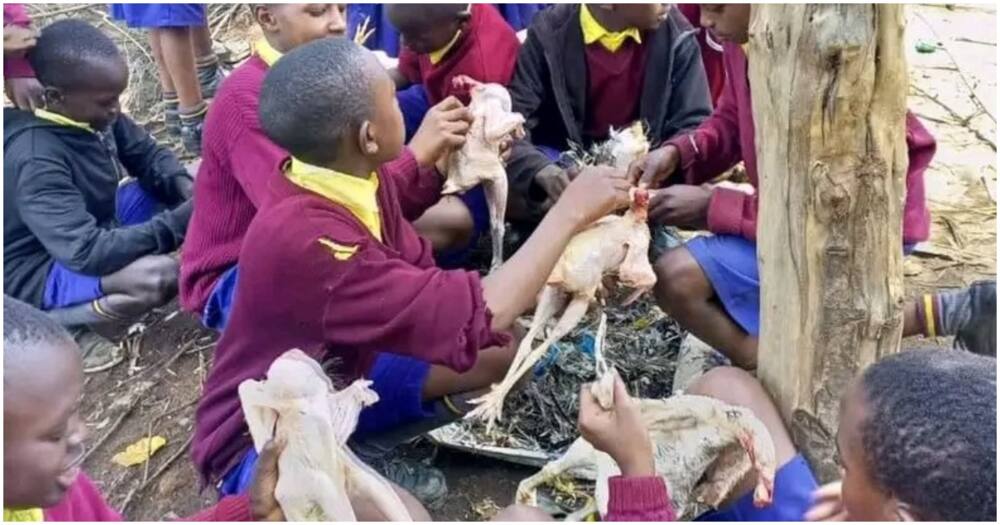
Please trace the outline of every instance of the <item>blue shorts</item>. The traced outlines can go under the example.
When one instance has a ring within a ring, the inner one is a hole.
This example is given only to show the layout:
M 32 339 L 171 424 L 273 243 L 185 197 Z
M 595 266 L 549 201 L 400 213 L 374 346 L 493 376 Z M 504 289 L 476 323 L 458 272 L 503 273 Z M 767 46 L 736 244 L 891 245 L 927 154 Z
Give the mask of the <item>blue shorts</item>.
M 110 9 L 112 18 L 124 22 L 131 28 L 189 27 L 206 25 L 206 13 L 204 4 L 185 4 L 159 3 L 157 4 L 111 4 Z
M 101 285 L 101 276 L 86 275 L 69 270 L 59 262 L 54 262 L 51 267 L 47 276 L 42 302 L 42 310 L 49 310 L 68 307 L 94 300 L 104 295 Z M 130 181 L 118 187 L 116 201 L 116 217 L 119 223 L 124 226 L 139 224 L 150 220 L 160 208 L 159 203 L 135 181 Z
M 803 521 L 805 514 L 813 503 L 812 493 L 818 488 L 817 482 L 808 464 L 802 455 L 797 455 L 776 471 L 772 503 L 769 507 L 758 508 L 754 505 L 752 491 L 746 494 L 729 508 L 711 511 L 697 518 L 696 521 L 748 522 L 771 521 Z
M 698 263 L 726 311 L 740 327 L 752 336 L 758 337 L 760 328 L 760 290 L 758 264 L 756 254 L 756 244 L 742 237 L 730 235 L 708 235 L 694 238 L 684 245 Z M 904 254 L 911 253 L 915 244 L 904 244 L 903 249 Z
M 373 382 L 372 387 L 379 396 L 379 401 L 361 412 L 358 424 L 353 436 L 362 439 L 366 436 L 422 420 L 434 416 L 433 402 L 423 402 L 423 389 L 431 364 L 410 357 L 387 353 L 380 353 L 376 358 L 371 370 L 366 377 Z M 252 480 L 257 458 L 257 451 L 251 446 L 238 464 L 225 475 L 219 488 L 220 496 L 242 494 L 246 492 Z
M 222 333 L 227 324 L 235 298 L 236 285 L 238 274 L 238 266 L 234 265 L 220 276 L 210 294 L 202 315 L 202 321 L 204 326 Z

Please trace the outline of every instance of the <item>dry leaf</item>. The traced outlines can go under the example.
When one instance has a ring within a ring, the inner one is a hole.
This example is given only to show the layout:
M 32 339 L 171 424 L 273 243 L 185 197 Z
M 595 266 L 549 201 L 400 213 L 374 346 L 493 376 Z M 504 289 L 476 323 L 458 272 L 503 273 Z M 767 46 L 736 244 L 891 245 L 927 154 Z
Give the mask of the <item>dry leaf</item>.
M 149 438 L 143 438 L 128 446 L 124 451 L 119 453 L 112 457 L 112 461 L 117 464 L 125 467 L 137 465 L 144 463 L 155 453 L 166 444 L 166 439 L 161 436 L 154 436 Z

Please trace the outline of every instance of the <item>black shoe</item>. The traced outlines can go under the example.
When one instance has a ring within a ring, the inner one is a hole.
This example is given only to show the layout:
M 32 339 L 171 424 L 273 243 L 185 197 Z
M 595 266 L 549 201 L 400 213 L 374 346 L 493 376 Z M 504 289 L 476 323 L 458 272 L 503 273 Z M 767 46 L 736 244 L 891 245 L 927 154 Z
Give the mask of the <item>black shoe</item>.
M 961 322 L 956 325 L 954 346 L 957 348 L 977 354 L 996 358 L 996 330 L 997 326 L 996 281 L 977 281 L 971 285 L 967 291 L 968 299 L 961 305 L 969 310 L 961 312 Z
M 425 464 L 418 460 L 397 455 L 394 449 L 384 453 L 380 448 L 353 441 L 349 444 L 353 452 L 363 461 L 388 480 L 409 492 L 425 506 L 430 509 L 438 509 L 443 505 L 448 490 L 445 476 L 440 470 Z
M 86 327 L 81 327 L 71 331 L 72 336 L 79 347 L 83 361 L 83 369 L 86 374 L 94 373 L 110 369 L 124 360 L 124 353 L 121 347 Z
M 192 122 L 185 122 L 182 120 L 180 127 L 180 135 L 181 143 L 185 151 L 192 155 L 197 156 L 201 155 L 203 120 Z

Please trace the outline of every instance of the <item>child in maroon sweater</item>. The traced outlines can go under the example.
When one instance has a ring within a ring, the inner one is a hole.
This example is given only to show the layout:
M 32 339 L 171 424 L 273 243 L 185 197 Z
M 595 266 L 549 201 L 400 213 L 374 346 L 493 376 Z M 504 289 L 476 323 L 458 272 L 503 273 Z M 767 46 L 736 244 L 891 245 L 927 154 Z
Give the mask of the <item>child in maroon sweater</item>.
M 271 180 L 280 175 L 280 165 L 288 154 L 264 134 L 259 122 L 258 109 L 261 85 L 270 66 L 284 54 L 301 45 L 321 38 L 344 35 L 345 27 L 342 10 L 335 4 L 253 4 L 254 16 L 265 37 L 254 44 L 254 54 L 224 80 L 208 113 L 204 128 L 202 160 L 194 188 L 198 196 L 181 257 L 180 296 L 183 308 L 201 317 L 205 326 L 221 331 L 225 328 L 231 310 L 238 272 L 237 259 L 243 240 L 251 221 L 268 194 Z M 426 212 L 420 223 L 422 234 L 431 238 L 437 251 L 446 250 L 454 244 L 465 243 L 473 228 L 473 220 L 459 199 L 447 198 Z M 410 143 L 419 162 L 427 163 L 443 145 L 433 128 L 439 123 L 432 118 L 421 132 Z
M 753 187 L 758 183 L 751 90 L 747 74 L 747 58 L 741 46 L 748 41 L 750 4 L 707 4 L 702 6 L 701 21 L 724 42 L 724 60 L 727 76 L 724 92 L 712 116 L 693 132 L 674 138 L 633 165 L 629 175 L 655 187 L 666 181 L 671 184 L 656 192 L 651 202 L 650 217 L 652 222 L 712 231 L 716 235 L 700 237 L 662 255 L 655 266 L 658 275 L 657 296 L 659 305 L 693 334 L 729 357 L 737 366 L 755 368 L 759 322 L 759 281 L 756 254 L 757 196 L 726 187 L 710 187 L 704 184 L 742 160 Z M 928 238 L 930 219 L 925 202 L 923 175 L 935 152 L 935 140 L 914 115 L 906 114 L 906 134 L 909 156 L 903 224 L 903 251 L 911 250 L 914 244 Z M 975 319 L 986 319 L 990 314 L 989 297 L 995 306 L 995 283 L 988 283 L 974 291 L 964 291 L 946 300 L 931 316 L 945 320 L 936 326 L 926 323 L 928 307 L 913 302 L 905 308 L 904 335 L 927 334 L 952 335 L 962 331 Z M 969 348 L 979 353 L 995 353 L 995 343 Z
M 4 424 L 4 521 L 122 521 L 121 515 L 109 506 L 80 467 L 85 451 L 86 429 L 79 410 L 84 387 L 80 351 L 67 332 L 42 312 L 5 295 L 3 300 Z M 259 471 L 247 495 L 225 498 L 216 505 L 189 518 L 193 521 L 275 521 L 284 519 L 274 495 L 280 446 L 270 442 L 262 451 Z
M 466 105 L 469 101 L 469 93 L 463 87 L 454 85 L 453 78 L 462 75 L 483 82 L 507 85 L 513 73 L 519 42 L 513 30 L 493 6 L 484 4 L 388 4 L 385 9 L 388 19 L 401 35 L 402 45 L 397 68 L 390 71 L 398 90 L 397 94 L 408 139 L 415 131 L 429 108 L 450 96 L 455 96 Z M 483 189 L 477 186 L 459 197 L 473 222 L 472 235 L 464 245 L 455 248 L 473 247 L 489 228 L 488 208 Z M 468 253 L 468 249 L 455 249 L 439 258 L 439 262 L 445 267 L 455 267 L 461 264 Z M 425 219 L 415 223 L 420 231 Z M 443 200 L 458 200 L 458 197 L 447 197 Z
M 272 178 L 270 198 L 251 224 L 240 253 L 240 275 L 229 325 L 220 340 L 198 409 L 193 454 L 201 474 L 212 481 L 225 478 L 224 491 L 241 492 L 240 472 L 252 467 L 254 459 L 236 388 L 243 380 L 262 377 L 270 363 L 289 348 L 299 348 L 321 361 L 330 361 L 336 378 L 347 381 L 362 376 L 372 379 L 381 401 L 363 412 L 356 434 L 363 436 L 427 419 L 437 400 L 449 395 L 472 396 L 503 376 L 514 355 L 508 332 L 519 315 L 529 308 L 571 236 L 583 226 L 629 202 L 625 175 L 606 168 L 585 171 L 575 180 L 532 237 L 498 270 L 484 278 L 473 272 L 436 268 L 428 241 L 419 236 L 410 222 L 438 200 L 444 177 L 432 167 L 423 168 L 403 145 L 402 117 L 395 100 L 395 86 L 372 53 L 345 39 L 321 39 L 295 49 L 271 67 L 261 92 L 260 120 L 269 138 L 292 154 L 280 177 Z M 453 99 L 445 101 L 446 120 L 464 120 L 469 112 Z M 445 404 L 458 415 L 467 407 L 463 399 L 452 397 Z M 447 138 L 460 144 L 465 129 L 454 127 Z

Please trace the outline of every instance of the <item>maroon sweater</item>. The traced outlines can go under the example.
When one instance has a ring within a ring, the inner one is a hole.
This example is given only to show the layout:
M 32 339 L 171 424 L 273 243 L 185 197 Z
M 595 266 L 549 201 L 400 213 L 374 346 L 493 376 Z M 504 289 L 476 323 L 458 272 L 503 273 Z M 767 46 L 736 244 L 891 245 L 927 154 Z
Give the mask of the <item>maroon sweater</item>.
M 609 51 L 599 41 L 585 46 L 588 79 L 586 124 L 584 130 L 587 137 L 594 140 L 606 139 L 611 127 L 618 129 L 628 126 L 639 117 L 639 97 L 635 95 L 641 92 L 644 83 L 649 34 L 646 34 L 642 44 L 628 38 L 616 52 Z
M 680 165 L 685 184 L 704 184 L 741 161 L 745 163 L 746 171 L 752 185 L 757 188 L 759 179 L 756 163 L 754 129 L 751 95 L 747 71 L 747 58 L 740 46 L 727 42 L 722 45 L 727 79 L 723 93 L 712 115 L 691 133 L 676 137 L 666 142 L 676 146 L 680 153 Z M 903 220 L 903 241 L 908 244 L 926 240 L 929 235 L 930 217 L 925 201 L 923 175 L 935 153 L 936 141 L 913 114 L 908 113 L 906 119 L 906 138 L 909 156 L 909 164 L 906 179 L 906 196 Z M 758 199 L 757 194 L 748 195 L 736 189 L 718 187 L 713 190 L 708 211 L 708 229 L 714 233 L 738 235 L 756 241 Z
M 109 506 L 88 477 L 81 473 L 59 503 L 43 510 L 44 522 L 94 522 L 123 521 L 122 516 Z M 217 504 L 181 521 L 212 522 L 254 521 L 250 511 L 250 502 L 246 495 L 224 498 Z
M 337 358 L 336 378 L 348 381 L 367 373 L 376 352 L 394 352 L 464 372 L 474 365 L 479 349 L 506 343 L 508 336 L 491 331 L 491 315 L 486 306 L 478 273 L 460 270 L 446 271 L 435 266 L 429 241 L 420 237 L 410 223 L 439 200 L 444 179 L 434 170 L 421 170 L 408 148 L 398 160 L 380 167 L 378 195 L 383 241 L 379 242 L 346 208 L 322 196 L 296 186 L 284 177 L 275 177 L 271 185 L 272 196 L 251 224 L 240 254 L 240 272 L 230 321 L 217 347 L 213 365 L 205 384 L 197 412 L 193 456 L 198 469 L 210 481 L 221 477 L 251 444 L 237 394 L 238 384 L 247 379 L 262 379 L 272 361 L 289 349 L 298 348 L 320 361 Z M 337 259 L 320 239 L 358 248 L 347 260 Z
M 10 78 L 34 78 L 35 74 L 29 62 L 26 57 L 22 56 L 17 57 L 13 56 L 9 57 L 5 56 L 3 62 L 3 74 L 5 79 Z M 31 19 L 26 10 L 24 4 L 3 4 L 4 26 L 11 25 L 15 25 L 23 27 L 28 27 L 31 23 Z
M 260 89 L 269 66 L 258 56 L 254 55 L 229 75 L 222 84 L 209 110 L 204 127 L 202 161 L 194 185 L 195 204 L 181 256 L 180 297 L 183 308 L 200 315 L 220 275 L 236 263 L 244 235 L 268 191 L 268 183 L 280 173 L 280 166 L 287 153 L 268 139 L 261 127 L 258 114 Z
M 429 101 L 433 105 L 453 94 L 465 102 L 469 102 L 468 93 L 455 90 L 451 80 L 457 75 L 465 75 L 479 81 L 507 85 L 512 77 L 520 44 L 514 31 L 493 6 L 484 4 L 472 4 L 471 17 L 464 33 L 438 64 L 432 64 L 428 55 L 418 55 L 404 45 L 399 57 L 398 71 L 413 84 L 423 84 L 427 92 Z

